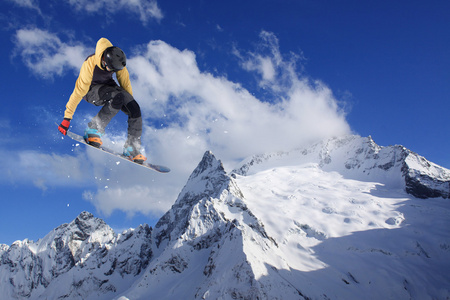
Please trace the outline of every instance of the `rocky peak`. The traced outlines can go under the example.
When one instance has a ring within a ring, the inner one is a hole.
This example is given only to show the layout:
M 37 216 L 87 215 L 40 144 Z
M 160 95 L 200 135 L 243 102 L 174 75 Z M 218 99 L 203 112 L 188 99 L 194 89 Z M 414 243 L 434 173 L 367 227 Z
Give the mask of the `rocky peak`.
M 212 197 L 217 198 L 223 190 L 230 183 L 231 179 L 226 173 L 220 160 L 217 160 L 212 151 L 206 151 L 197 167 L 195 168 L 171 209 L 161 218 L 155 226 L 155 243 L 158 248 L 165 239 L 168 242 L 177 236 L 188 226 L 189 214 L 193 206 L 203 199 Z
M 53 249 L 52 255 L 61 255 L 65 259 L 69 259 L 71 266 L 79 261 L 83 261 L 90 248 L 95 247 L 101 247 L 112 242 L 115 237 L 115 233 L 103 220 L 96 218 L 89 212 L 81 212 L 72 222 L 64 224 L 56 228 L 45 237 L 37 242 L 37 249 Z M 69 251 L 72 257 L 60 254 Z M 84 247 L 89 244 L 91 246 Z
M 202 159 L 198 165 L 194 170 L 191 175 L 188 181 L 189 181 L 193 180 L 201 175 L 202 175 L 203 178 L 205 174 L 225 174 L 225 171 L 222 164 L 220 160 L 217 160 L 213 153 L 210 151 L 206 151 L 204 154 Z
M 78 235 L 81 240 L 85 240 L 86 238 L 90 236 L 97 231 L 101 231 L 104 230 L 108 231 L 112 233 L 112 229 L 101 219 L 94 217 L 91 213 L 84 211 L 78 216 L 68 226 L 75 229 L 74 236 Z
M 222 162 L 216 158 L 211 151 L 206 151 L 201 161 L 191 174 L 176 203 L 177 204 L 182 205 L 187 202 L 191 204 L 192 200 L 198 200 L 204 197 L 213 196 L 217 196 L 217 192 L 221 191 L 223 186 L 228 184 L 230 179 L 224 169 Z
M 233 210 L 232 206 L 239 211 L 245 211 L 245 215 L 251 215 L 250 219 L 253 220 L 255 228 L 265 235 L 264 229 L 259 227 L 258 222 L 247 208 L 243 201 L 243 195 L 233 178 L 227 174 L 220 160 L 217 159 L 211 151 L 207 151 L 198 165 L 192 173 L 172 208 L 162 217 L 156 225 L 153 236 L 156 247 L 162 251 L 165 245 L 177 239 L 189 230 L 191 232 L 187 235 L 191 237 L 202 231 L 210 231 L 212 228 L 204 229 L 209 226 L 204 224 L 215 224 L 222 222 L 229 223 L 223 219 L 225 215 L 220 211 L 219 207 L 227 207 Z M 198 222 L 194 226 L 192 222 Z M 197 220 L 201 216 L 201 220 Z
M 175 299 L 206 299 L 208 294 L 213 291 L 230 295 L 234 298 L 247 299 L 256 299 L 254 270 L 265 267 L 259 260 L 247 257 L 245 253 L 246 249 L 261 247 L 275 256 L 278 246 L 275 240 L 268 235 L 263 224 L 251 211 L 246 204 L 243 194 L 240 190 L 234 178 L 226 173 L 221 162 L 208 150 L 198 165 L 192 173 L 189 179 L 172 208 L 157 223 L 153 232 L 154 245 L 153 252 L 154 258 L 144 275 L 136 285 L 144 287 L 149 294 L 141 298 L 162 298 L 157 294 L 152 294 L 162 285 L 170 287 L 181 285 L 176 281 L 184 274 L 183 282 L 187 282 L 192 278 L 196 278 L 201 281 L 200 285 L 194 289 L 189 284 L 183 283 L 183 290 L 170 288 L 168 298 Z M 252 287 L 235 288 L 243 282 L 251 282 Z

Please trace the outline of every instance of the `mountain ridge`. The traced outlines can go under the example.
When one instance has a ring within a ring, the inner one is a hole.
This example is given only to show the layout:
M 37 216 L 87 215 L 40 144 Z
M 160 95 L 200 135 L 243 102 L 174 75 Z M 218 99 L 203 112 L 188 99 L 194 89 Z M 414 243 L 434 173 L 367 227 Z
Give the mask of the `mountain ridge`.
M 36 242 L 26 240 L 0 246 L 0 293 L 11 299 L 44 299 L 48 298 L 91 299 L 262 299 L 377 299 L 381 298 L 404 299 L 445 299 L 450 297 L 449 280 L 444 274 L 450 267 L 450 242 L 448 231 L 450 208 L 446 197 L 449 171 L 425 160 L 402 146 L 380 147 L 370 138 L 350 137 L 328 140 L 305 149 L 254 156 L 244 161 L 240 167 L 228 173 L 212 152 L 207 150 L 169 211 L 161 217 L 154 228 L 144 225 L 117 234 L 102 220 L 85 211 L 68 224 L 63 224 Z M 419 196 L 439 194 L 438 198 L 419 199 L 413 195 L 417 191 Z M 415 181 L 408 192 L 408 176 Z
M 365 138 L 353 135 L 341 138 L 334 138 L 320 142 L 310 147 L 298 149 L 288 152 L 277 152 L 253 156 L 244 160 L 241 167 L 231 172 L 241 175 L 247 174 L 251 168 L 275 158 L 280 158 L 292 156 L 299 162 L 314 162 L 327 171 L 336 171 L 351 178 L 356 178 L 360 180 L 371 180 L 388 183 L 396 180 L 380 175 L 380 171 L 393 171 L 402 176 L 400 183 L 397 177 L 396 184 L 401 185 L 409 194 L 422 199 L 439 197 L 450 198 L 450 171 L 427 160 L 423 157 L 400 145 L 382 147 L 376 144 L 370 136 Z M 336 163 L 333 158 L 338 150 L 347 152 L 347 159 Z M 359 172 L 357 177 L 353 173 Z

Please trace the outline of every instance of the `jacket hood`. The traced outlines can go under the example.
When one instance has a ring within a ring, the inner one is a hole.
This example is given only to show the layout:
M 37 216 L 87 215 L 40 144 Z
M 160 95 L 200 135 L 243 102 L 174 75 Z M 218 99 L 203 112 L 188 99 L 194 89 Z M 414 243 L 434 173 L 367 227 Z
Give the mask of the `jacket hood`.
M 104 51 L 108 48 L 114 45 L 107 39 L 105 38 L 100 38 L 97 43 L 96 45 L 95 56 L 95 63 L 100 69 L 104 69 L 103 68 L 101 65 L 101 59 Z

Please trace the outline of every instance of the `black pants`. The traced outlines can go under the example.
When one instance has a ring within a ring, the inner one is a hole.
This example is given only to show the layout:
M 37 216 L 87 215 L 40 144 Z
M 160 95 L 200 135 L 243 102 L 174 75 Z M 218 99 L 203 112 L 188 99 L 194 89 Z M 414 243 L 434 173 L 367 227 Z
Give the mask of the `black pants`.
M 85 98 L 86 101 L 97 106 L 103 106 L 95 117 L 88 124 L 89 128 L 93 128 L 99 130 L 99 132 L 104 133 L 106 127 L 115 115 L 121 110 L 128 115 L 128 138 L 126 144 L 133 146 L 137 149 L 140 149 L 142 130 L 142 120 L 140 107 L 131 94 L 130 94 L 121 87 L 101 84 L 91 86 L 91 87 Z

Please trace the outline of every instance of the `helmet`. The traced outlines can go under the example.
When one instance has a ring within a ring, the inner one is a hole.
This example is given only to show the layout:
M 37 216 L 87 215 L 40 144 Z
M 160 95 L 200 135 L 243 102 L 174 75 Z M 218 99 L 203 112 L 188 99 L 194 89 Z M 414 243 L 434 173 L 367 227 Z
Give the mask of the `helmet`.
M 113 71 L 118 71 L 123 69 L 126 65 L 126 57 L 123 51 L 118 47 L 113 46 L 106 49 L 103 54 L 103 58 L 102 58 L 105 64 L 106 65 L 104 66 Z

